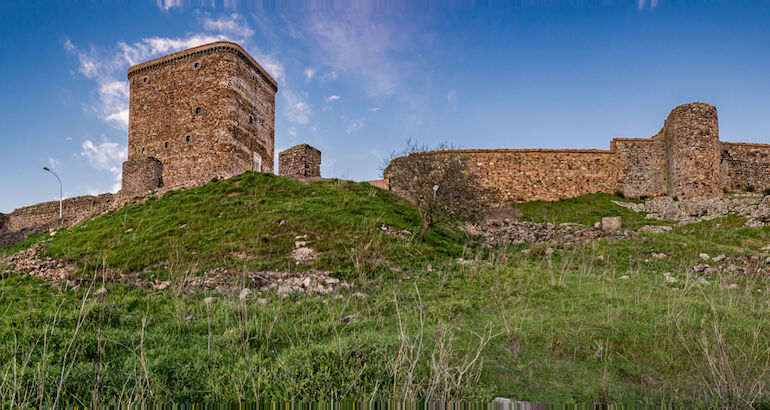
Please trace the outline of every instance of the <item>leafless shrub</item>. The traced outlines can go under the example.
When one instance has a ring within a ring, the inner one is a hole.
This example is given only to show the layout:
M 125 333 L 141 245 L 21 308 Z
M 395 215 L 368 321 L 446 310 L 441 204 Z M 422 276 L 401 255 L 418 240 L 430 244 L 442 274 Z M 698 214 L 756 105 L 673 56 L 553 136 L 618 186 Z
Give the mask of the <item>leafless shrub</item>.
M 478 178 L 468 170 L 465 158 L 457 152 L 457 148 L 447 143 L 442 143 L 432 149 L 408 140 L 404 150 L 392 153 L 383 169 L 384 176 L 390 179 L 390 183 L 394 190 L 416 205 L 421 218 L 422 228 L 418 238 L 424 242 L 424 237 L 431 227 L 443 221 L 446 216 L 460 216 L 471 217 L 479 215 L 484 210 L 489 193 L 479 182 Z M 426 151 L 438 151 L 429 155 L 422 154 Z

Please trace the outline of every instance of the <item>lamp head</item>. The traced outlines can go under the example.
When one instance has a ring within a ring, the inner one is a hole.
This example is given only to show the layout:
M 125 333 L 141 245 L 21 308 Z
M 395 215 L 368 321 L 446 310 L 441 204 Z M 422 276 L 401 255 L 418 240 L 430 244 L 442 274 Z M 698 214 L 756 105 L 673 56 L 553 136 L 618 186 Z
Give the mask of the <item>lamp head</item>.
M 43 168 L 45 171 L 49 171 L 51 170 L 47 167 L 43 167 Z

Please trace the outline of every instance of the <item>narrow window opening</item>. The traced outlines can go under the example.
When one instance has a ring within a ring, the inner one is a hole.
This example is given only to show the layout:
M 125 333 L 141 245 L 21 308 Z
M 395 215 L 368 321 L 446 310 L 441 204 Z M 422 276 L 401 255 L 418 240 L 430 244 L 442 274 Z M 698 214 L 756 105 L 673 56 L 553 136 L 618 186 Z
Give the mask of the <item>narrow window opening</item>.
M 145 153 L 145 149 L 143 146 L 141 149 L 141 153 L 144 154 Z
M 200 68 L 200 64 L 199 62 L 195 62 L 194 64 L 194 68 Z
M 167 148 L 169 147 L 169 143 L 167 142 L 164 143 L 164 148 L 168 149 Z
M 253 124 L 253 117 L 250 113 L 248 117 L 249 121 L 249 124 Z
M 202 114 L 202 108 L 200 107 L 196 107 L 195 112 L 195 114 Z
M 188 142 L 188 144 L 191 140 L 191 136 L 189 135 L 188 134 L 185 138 L 186 142 Z
M 148 78 L 146 77 L 144 77 L 143 80 L 144 83 L 147 83 L 148 82 Z

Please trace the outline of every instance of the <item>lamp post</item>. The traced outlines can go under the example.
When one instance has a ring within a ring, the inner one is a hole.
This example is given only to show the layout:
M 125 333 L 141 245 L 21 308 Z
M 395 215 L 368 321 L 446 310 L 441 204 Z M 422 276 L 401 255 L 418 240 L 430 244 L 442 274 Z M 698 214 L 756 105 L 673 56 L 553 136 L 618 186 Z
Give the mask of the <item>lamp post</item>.
M 52 171 L 47 167 L 43 167 L 44 170 L 51 173 L 52 174 L 56 177 L 59 183 L 60 187 L 60 200 L 59 219 L 61 220 L 63 215 L 62 208 L 63 208 L 62 203 L 63 205 L 63 193 L 61 180 L 58 176 L 57 174 Z

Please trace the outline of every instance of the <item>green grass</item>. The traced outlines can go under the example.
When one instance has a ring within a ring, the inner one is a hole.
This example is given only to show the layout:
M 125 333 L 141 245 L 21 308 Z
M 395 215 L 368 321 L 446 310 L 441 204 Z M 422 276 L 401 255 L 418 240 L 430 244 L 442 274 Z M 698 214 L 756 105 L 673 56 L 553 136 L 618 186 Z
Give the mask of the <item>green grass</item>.
M 663 234 L 643 234 L 624 239 L 606 239 L 573 246 L 558 246 L 552 255 L 521 254 L 516 247 L 487 249 L 449 226 L 431 233 L 426 244 L 392 238 L 378 230 L 381 223 L 415 231 L 419 223 L 414 209 L 407 203 L 369 185 L 334 181 L 303 186 L 271 175 L 247 174 L 238 181 L 219 181 L 191 191 L 180 191 L 111 214 L 57 235 L 45 244 L 49 253 L 76 260 L 85 276 L 93 275 L 96 261 L 104 257 L 109 268 L 128 271 L 154 265 L 173 277 L 183 271 L 200 271 L 205 266 L 235 265 L 240 272 L 260 267 L 287 268 L 295 234 L 307 233 L 322 256 L 312 265 L 351 277 L 357 288 L 334 295 L 278 297 L 274 292 L 266 292 L 267 304 L 239 300 L 241 274 L 235 275 L 232 288 L 193 293 L 174 285 L 163 291 L 132 290 L 119 283 L 108 284 L 105 298 L 83 298 L 87 290 L 71 291 L 13 272 L 0 281 L 0 403 L 52 405 L 64 369 L 69 369 L 59 401 L 80 406 L 91 404 L 98 374 L 100 401 L 228 402 L 260 399 L 322 401 L 342 399 L 367 400 L 435 399 L 488 400 L 496 396 L 556 404 L 588 402 L 705 407 L 738 407 L 770 405 L 768 275 L 724 274 L 708 277 L 710 285 L 701 287 L 687 272 L 701 252 L 745 258 L 763 254 L 757 250 L 770 242 L 770 228 L 742 229 L 743 218 L 733 216 L 682 227 Z M 590 224 L 602 215 L 620 215 L 634 227 L 644 216 L 623 214 L 611 207 L 610 196 L 592 195 L 561 203 L 525 204 L 524 216 Z M 378 247 L 388 262 L 358 273 L 349 254 L 366 255 Z M 257 262 L 232 261 L 232 250 L 260 256 Z M 73 338 L 81 305 L 87 313 L 79 333 Z M 455 257 L 483 259 L 484 263 L 459 265 Z M 663 272 L 671 272 L 678 282 L 666 283 Z M 654 259 L 651 252 L 667 253 L 666 259 Z M 209 295 L 216 299 L 210 306 L 203 301 Z M 219 207 L 229 216 L 218 219 Z M 349 324 L 339 320 L 353 315 Z M 72 342 L 68 360 L 63 356 Z
M 601 221 L 602 217 L 621 216 L 623 229 L 637 229 L 645 225 L 670 225 L 670 222 L 647 219 L 644 214 L 631 211 L 626 208 L 616 205 L 611 201 L 632 202 L 632 201 L 608 194 L 596 193 L 555 202 L 549 201 L 535 201 L 523 203 L 516 203 L 512 205 L 522 211 L 522 219 L 535 222 L 548 222 L 556 224 L 569 222 L 581 224 L 590 227 Z
M 467 244 L 474 245 L 467 235 L 448 229 L 432 230 L 425 243 L 409 242 L 378 233 L 383 224 L 415 232 L 419 227 L 419 216 L 411 205 L 391 193 L 367 184 L 337 180 L 316 182 L 306 185 L 270 174 L 249 172 L 233 179 L 217 181 L 195 189 L 169 192 L 161 198 L 151 199 L 145 203 L 130 205 L 97 219 L 58 233 L 45 247 L 49 256 L 75 259 L 87 272 L 105 260 L 108 266 L 123 272 L 134 272 L 149 268 L 161 271 L 198 271 L 217 266 L 243 268 L 244 263 L 231 255 L 244 253 L 250 257 L 245 266 L 250 269 L 273 269 L 294 270 L 294 261 L 289 257 L 298 235 L 308 235 L 308 246 L 318 252 L 317 259 L 299 269 L 334 270 L 345 277 L 355 271 L 349 252 L 375 235 L 384 242 L 388 259 L 411 266 L 415 263 L 424 264 L 436 257 L 459 256 Z

